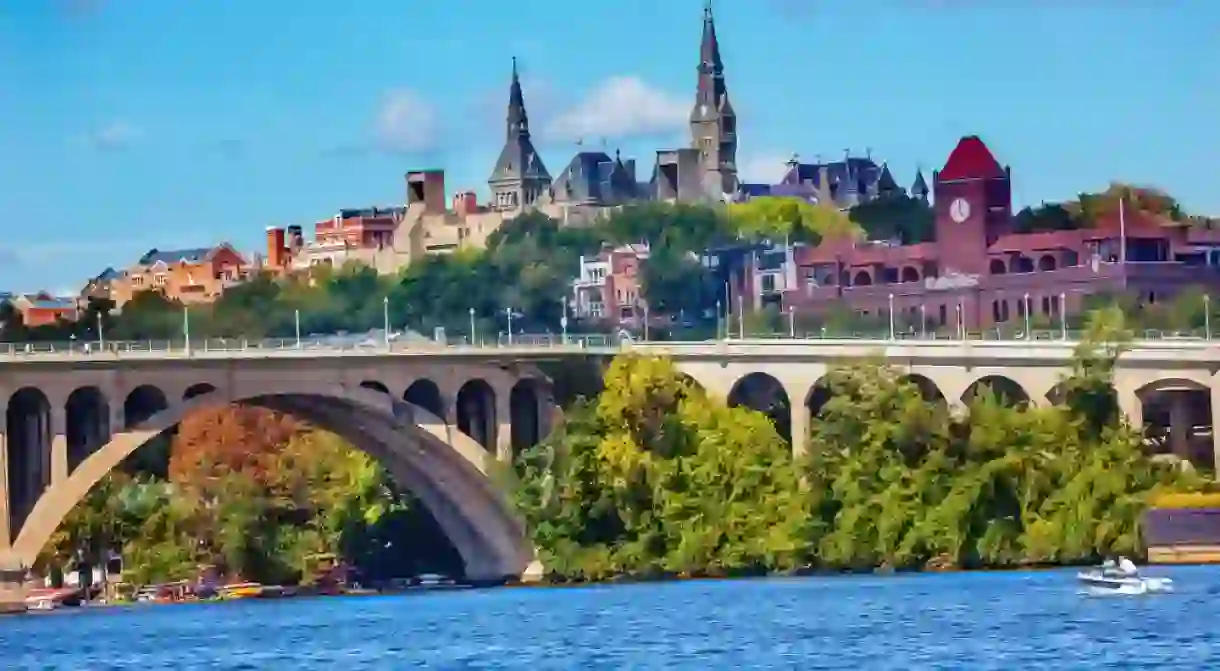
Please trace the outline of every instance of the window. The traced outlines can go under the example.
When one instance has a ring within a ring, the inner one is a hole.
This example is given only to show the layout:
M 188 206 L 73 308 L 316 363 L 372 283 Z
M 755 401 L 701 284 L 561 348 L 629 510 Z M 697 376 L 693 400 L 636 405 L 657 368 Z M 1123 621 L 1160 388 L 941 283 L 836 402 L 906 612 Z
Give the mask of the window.
M 167 278 L 165 274 L 158 274 L 154 276 L 154 286 L 161 287 L 165 286 L 167 283 Z
M 776 290 L 775 285 L 775 275 L 769 274 L 762 276 L 761 280 L 762 290 L 766 292 L 772 292 Z
M 136 287 L 140 287 L 144 285 L 144 276 L 131 276 L 131 282 L 132 286 Z

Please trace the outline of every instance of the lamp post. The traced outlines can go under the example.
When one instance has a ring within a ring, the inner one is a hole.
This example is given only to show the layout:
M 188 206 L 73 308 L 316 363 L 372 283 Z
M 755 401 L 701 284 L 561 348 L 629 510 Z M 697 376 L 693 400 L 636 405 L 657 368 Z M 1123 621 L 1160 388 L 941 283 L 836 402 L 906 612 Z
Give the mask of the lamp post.
M 513 342 L 512 319 L 512 307 L 506 307 L 505 310 L 507 321 L 507 343 L 510 347 Z
M 97 327 L 99 351 L 104 350 L 105 348 L 105 341 L 103 319 L 103 314 L 99 311 L 97 314 Z
M 721 340 L 721 331 L 723 319 L 721 301 L 717 300 L 715 305 L 716 323 L 716 339 Z
M 476 312 L 474 308 L 472 307 L 468 309 L 470 327 L 469 336 L 469 343 L 471 346 L 475 346 L 476 340 L 476 323 L 475 316 Z
M 301 349 L 302 346 L 301 337 L 300 308 L 294 310 L 294 329 L 296 344 L 295 343 L 296 349 Z
M 1210 296 L 1204 293 L 1203 298 L 1204 306 L 1205 338 L 1207 341 L 1211 339 L 1210 305 Z
M 185 305 L 183 307 L 183 331 L 185 346 L 185 353 L 189 356 L 191 352 L 190 321 L 189 316 L 189 307 Z
M 645 301 L 642 306 L 643 318 L 643 341 L 648 343 L 649 337 L 649 308 L 647 302 Z
M 920 339 L 926 339 L 927 333 L 927 328 L 926 305 L 921 304 L 919 308 L 920 314 Z
M 964 312 L 962 304 L 960 302 L 955 306 L 956 314 L 956 324 L 959 340 L 965 340 Z
M 1067 341 L 1066 301 L 1066 293 L 1060 293 L 1060 310 L 1061 332 L 1061 339 Z
M 790 339 L 795 339 L 795 307 L 790 305 L 788 309 L 789 333 Z
M 562 337 L 562 344 L 567 345 L 569 340 L 568 333 L 568 326 L 569 322 L 568 313 L 569 306 L 566 298 L 561 298 L 560 300 L 562 307 L 562 316 L 560 322 Z
M 1024 321 L 1025 339 L 1030 341 L 1031 337 L 1030 330 L 1031 326 L 1030 305 L 1031 301 L 1029 293 L 1025 293 L 1023 298 L 1024 306 Z
M 894 311 L 894 296 L 891 292 L 888 296 L 889 324 L 889 340 L 896 340 L 895 316 Z
M 384 340 L 384 345 L 387 350 L 390 348 L 390 328 L 389 305 L 388 295 L 383 298 L 383 318 Z

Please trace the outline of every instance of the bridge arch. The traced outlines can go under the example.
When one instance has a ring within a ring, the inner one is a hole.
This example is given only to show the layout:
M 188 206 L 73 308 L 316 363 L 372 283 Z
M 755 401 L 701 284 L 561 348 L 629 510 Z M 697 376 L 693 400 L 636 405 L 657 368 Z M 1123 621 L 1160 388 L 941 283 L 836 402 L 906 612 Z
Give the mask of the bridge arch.
M 341 436 L 385 465 L 397 482 L 412 492 L 429 510 L 464 561 L 467 577 L 475 581 L 497 581 L 521 576 L 532 555 L 520 523 L 486 476 L 486 455 L 470 438 L 449 432 L 441 420 L 427 410 L 367 389 L 325 386 L 279 385 L 250 388 L 230 399 L 208 394 L 162 409 L 121 433 L 87 457 L 65 480 L 44 492 L 24 518 L 11 548 L 15 557 L 29 566 L 66 515 L 97 482 L 133 452 L 198 409 L 237 403 L 257 406 L 291 414 Z M 145 392 L 144 400 L 155 399 L 155 394 Z
M 1029 405 L 1031 401 L 1029 393 L 1016 381 L 1008 376 L 994 374 L 981 377 L 969 385 L 961 398 L 962 402 L 968 405 L 977 399 L 989 394 L 997 400 L 1000 404 L 1011 407 L 1020 407 Z
M 900 376 L 900 380 L 911 384 L 915 386 L 924 400 L 930 403 L 942 403 L 946 401 L 945 396 L 938 385 L 931 378 L 919 373 L 910 373 Z
M 764 414 L 770 419 L 779 434 L 791 443 L 792 439 L 791 403 L 787 392 L 782 383 L 775 377 L 765 372 L 752 372 L 738 379 L 729 392 L 727 400 L 730 406 L 744 406 Z
M 474 378 L 465 382 L 459 390 L 456 399 L 457 422 L 459 430 L 471 437 L 490 453 L 495 453 L 497 446 L 497 402 L 495 390 L 487 381 L 480 378 Z
M 544 437 L 545 431 L 543 414 L 545 410 L 541 386 L 537 380 L 527 377 L 520 380 L 511 388 L 509 396 L 510 428 L 510 443 L 514 457 L 522 451 L 538 443 Z
M 1208 385 L 1189 377 L 1165 377 L 1148 381 L 1134 391 L 1143 430 L 1149 446 L 1154 452 L 1168 452 L 1199 467 L 1214 468 L 1215 459 L 1212 435 L 1215 429 L 1215 419 L 1212 406 L 1211 391 Z
M 15 536 L 30 514 L 36 500 L 45 492 L 51 481 L 52 408 L 48 397 L 37 387 L 22 387 L 9 397 L 5 417 L 5 461 L 9 501 L 7 522 L 10 535 Z
M 73 470 L 97 448 L 104 444 L 110 433 L 110 414 L 109 403 L 104 393 L 97 386 L 84 386 L 73 390 L 64 403 L 65 433 L 69 471 Z
M 189 400 L 197 397 L 216 392 L 217 388 L 210 383 L 203 382 L 193 384 L 186 389 L 183 394 L 183 400 Z
M 358 383 L 361 388 L 385 394 L 390 394 L 389 388 L 382 382 L 375 380 L 365 380 Z
M 446 417 L 446 403 L 439 387 L 432 379 L 420 378 L 415 380 L 404 390 L 403 397 L 405 402 L 425 409 L 432 414 L 438 417 Z
M 144 384 L 136 387 L 127 394 L 123 404 L 124 429 L 131 429 L 143 423 L 169 407 L 167 396 L 159 387 L 149 384 Z

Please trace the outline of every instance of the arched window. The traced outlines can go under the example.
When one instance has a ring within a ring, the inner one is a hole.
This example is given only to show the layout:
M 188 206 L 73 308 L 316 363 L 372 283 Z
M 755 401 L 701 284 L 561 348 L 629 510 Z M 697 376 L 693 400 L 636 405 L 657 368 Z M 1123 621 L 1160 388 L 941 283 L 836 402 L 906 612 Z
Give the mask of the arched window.
M 994 258 L 990 260 L 989 268 L 989 272 L 994 275 L 1006 274 L 1007 268 L 1004 259 Z

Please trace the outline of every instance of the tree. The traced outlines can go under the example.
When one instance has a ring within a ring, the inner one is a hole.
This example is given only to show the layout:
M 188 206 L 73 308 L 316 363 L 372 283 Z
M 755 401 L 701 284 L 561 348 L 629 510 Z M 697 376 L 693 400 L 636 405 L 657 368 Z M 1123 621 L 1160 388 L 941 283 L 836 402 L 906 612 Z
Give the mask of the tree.
M 717 299 L 718 289 L 710 272 L 699 260 L 663 246 L 650 255 L 642 264 L 641 275 L 644 296 L 650 309 L 657 314 L 686 315 L 697 320 L 713 310 Z
M 726 407 L 681 377 L 668 360 L 622 356 L 615 359 L 607 373 L 605 389 L 596 403 L 578 407 L 559 433 L 521 456 L 521 476 L 514 497 L 548 566 L 557 576 L 597 580 L 618 573 L 639 575 L 674 574 L 706 575 L 795 568 L 803 562 L 804 518 L 801 491 L 788 446 L 765 416 L 747 409 Z
M 867 238 L 874 240 L 899 240 L 903 244 L 915 244 L 935 241 L 935 214 L 926 201 L 902 195 L 869 200 L 851 207 L 848 215 L 851 221 L 863 230 Z
M 848 217 L 834 207 L 808 203 L 803 199 L 792 197 L 757 197 L 742 203 L 729 205 L 729 218 L 734 231 L 746 239 L 801 242 L 817 244 L 825 237 L 842 237 L 859 235 L 861 231 Z

